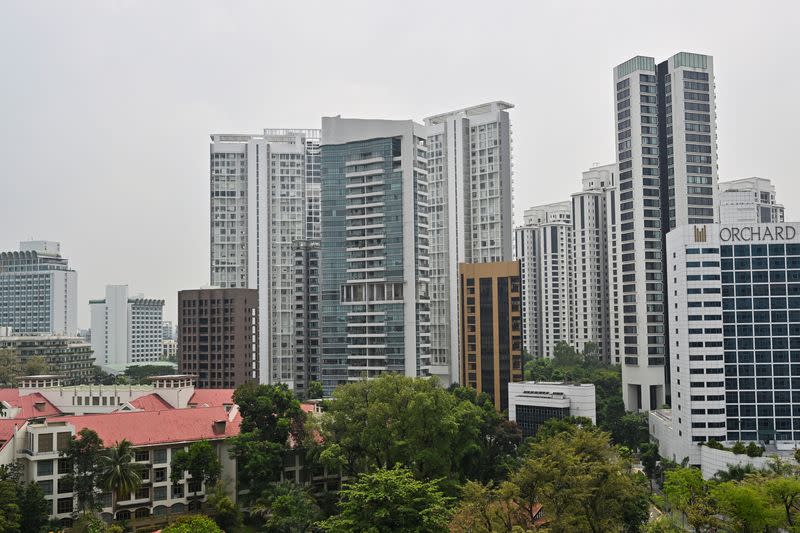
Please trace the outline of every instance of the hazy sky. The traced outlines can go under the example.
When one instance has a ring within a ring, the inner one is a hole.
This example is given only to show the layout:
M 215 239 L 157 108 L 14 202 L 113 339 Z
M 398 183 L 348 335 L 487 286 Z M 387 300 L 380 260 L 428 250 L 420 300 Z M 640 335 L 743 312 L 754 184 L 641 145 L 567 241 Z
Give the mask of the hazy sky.
M 800 214 L 797 155 L 800 118 L 800 44 L 797 2 L 625 2 L 377 1 L 215 2 L 32 1 L 4 1 L 0 25 L 0 200 L 0 250 L 16 249 L 18 241 L 30 238 L 57 240 L 79 276 L 79 327 L 89 327 L 88 299 L 101 296 L 106 283 L 128 283 L 133 291 L 167 299 L 165 318 L 175 320 L 176 291 L 209 283 L 208 145 L 210 132 L 258 132 L 265 127 L 320 128 L 320 116 L 340 114 L 348 117 L 414 119 L 498 98 L 513 103 L 512 118 L 516 216 L 531 205 L 562 200 L 579 188 L 580 172 L 595 163 L 613 162 L 612 67 L 637 54 L 664 59 L 681 50 L 705 53 L 715 57 L 720 179 L 757 175 L 773 179 L 790 221 Z

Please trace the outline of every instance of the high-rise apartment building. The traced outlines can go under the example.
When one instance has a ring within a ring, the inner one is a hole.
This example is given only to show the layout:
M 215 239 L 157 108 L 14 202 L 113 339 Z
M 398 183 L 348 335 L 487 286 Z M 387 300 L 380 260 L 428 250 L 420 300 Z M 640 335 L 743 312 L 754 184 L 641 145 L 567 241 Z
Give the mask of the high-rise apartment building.
M 94 368 L 95 358 L 90 344 L 80 338 L 71 336 L 47 334 L 27 335 L 0 335 L 0 350 L 10 350 L 22 366 L 35 357 L 42 357 L 49 368 L 48 373 L 60 376 L 66 384 L 77 384 L 90 383 L 94 375 Z
M 173 325 L 172 321 L 162 321 L 162 340 L 175 340 L 175 329 Z
M 294 257 L 293 244 L 297 239 L 318 238 L 320 233 L 320 130 L 283 130 L 267 129 L 260 135 L 211 135 L 211 284 L 217 286 L 258 288 L 260 309 L 259 378 L 261 382 L 283 382 L 293 386 L 295 349 L 294 312 Z
M 596 348 L 595 355 L 602 361 L 613 361 L 610 343 L 609 305 L 608 219 L 607 190 L 613 188 L 616 171 L 616 164 L 593 167 L 582 175 L 583 191 L 572 194 L 572 222 L 573 234 L 572 253 L 573 279 L 569 310 L 570 314 L 570 344 L 579 351 L 586 352 L 590 344 Z
M 392 371 L 415 377 L 430 366 L 429 266 L 427 146 L 425 128 L 411 121 L 343 119 L 339 117 L 323 117 L 322 122 L 321 165 L 321 211 L 322 233 L 320 254 L 322 379 L 324 389 L 328 394 L 339 384 Z
M 515 256 L 521 264 L 524 349 L 534 357 L 554 357 L 554 347 L 561 341 L 570 342 L 570 309 L 573 279 L 573 232 L 571 218 L 572 207 L 571 202 L 559 202 L 526 209 L 524 217 L 525 225 L 515 229 Z
M 714 90 L 713 61 L 710 56 L 681 52 L 658 64 L 650 57 L 637 56 L 614 68 L 617 157 L 619 173 L 619 247 L 620 291 L 622 302 L 623 399 L 629 410 L 655 409 L 667 401 L 668 314 L 665 310 L 666 299 L 664 250 L 666 233 L 679 225 L 713 223 L 717 218 L 715 207 L 717 196 L 716 123 Z
M 90 300 L 91 318 L 91 343 L 98 365 L 113 367 L 124 367 L 130 364 L 158 361 L 162 355 L 162 330 L 164 300 L 146 298 L 142 295 L 129 296 L 128 285 L 106 285 L 104 299 Z
M 242 288 L 209 288 L 178 291 L 178 368 L 181 373 L 195 375 L 197 388 L 235 388 L 247 382 L 258 381 L 258 325 L 258 290 Z
M 492 396 L 496 408 L 501 411 L 508 409 L 508 383 L 522 381 L 523 373 L 520 265 L 519 261 L 459 264 L 460 292 L 461 354 L 460 383 Z
M 795 415 L 800 409 L 800 246 L 800 223 L 754 224 L 746 223 L 733 225 L 695 224 L 679 227 L 667 236 L 670 326 L 676 333 L 670 337 L 672 409 L 650 417 L 654 437 L 659 443 L 662 455 L 676 461 L 688 456 L 691 464 L 701 464 L 703 453 L 699 445 L 710 440 L 731 443 L 737 441 L 765 443 L 780 450 L 794 451 L 800 438 L 800 423 Z
M 458 263 L 509 261 L 512 256 L 511 246 L 513 225 L 511 128 L 508 110 L 514 106 L 506 102 L 496 101 L 426 118 L 428 153 L 428 164 L 431 280 L 430 285 L 431 329 L 431 362 L 426 371 L 439 377 L 446 383 L 457 381 L 459 373 L 458 288 Z
M 776 190 L 769 179 L 755 177 L 719 182 L 720 224 L 741 224 L 778 223 L 784 221 L 784 206 L 776 202 Z
M 0 252 L 0 326 L 9 327 L 17 334 L 50 333 L 73 336 L 77 333 L 77 272 L 69 268 L 68 260 L 60 255 L 60 244 L 52 241 L 21 241 L 19 251 Z
M 318 240 L 312 239 L 295 241 L 294 246 L 295 257 L 294 266 L 295 298 L 295 342 L 294 381 L 295 393 L 301 397 L 305 397 L 307 393 L 309 384 L 314 381 L 321 382 L 320 353 L 320 331 L 319 308 L 320 303 L 319 278 L 319 266 L 320 244 Z

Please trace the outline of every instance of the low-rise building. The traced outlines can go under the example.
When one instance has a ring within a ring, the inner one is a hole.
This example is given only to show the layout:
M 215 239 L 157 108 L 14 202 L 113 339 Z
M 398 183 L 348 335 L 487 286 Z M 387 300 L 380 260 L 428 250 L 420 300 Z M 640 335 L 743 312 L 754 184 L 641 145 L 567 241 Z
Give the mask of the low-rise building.
M 70 384 L 88 383 L 94 375 L 95 358 L 91 345 L 80 338 L 60 335 L 30 335 L 20 336 L 0 336 L 0 350 L 10 350 L 15 354 L 21 366 L 35 357 L 42 357 L 49 367 L 49 372 L 60 375 L 63 383 Z
M 509 420 L 516 422 L 525 437 L 534 437 L 538 430 L 547 420 L 571 417 L 586 417 L 596 424 L 596 411 L 595 388 L 594 384 L 576 384 L 560 382 L 541 382 L 530 381 L 508 384 L 508 398 Z

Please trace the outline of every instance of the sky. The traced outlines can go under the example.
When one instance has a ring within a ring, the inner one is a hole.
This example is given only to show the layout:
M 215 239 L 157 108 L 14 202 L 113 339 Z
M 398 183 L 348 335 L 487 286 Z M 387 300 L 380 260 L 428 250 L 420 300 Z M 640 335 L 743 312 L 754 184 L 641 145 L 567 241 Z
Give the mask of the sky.
M 800 88 L 798 21 L 800 2 L 674 1 L 663 3 L 632 1 L 354 1 L 48 1 L 4 1 L 0 24 L 0 138 L 0 250 L 15 250 L 22 239 L 57 240 L 78 275 L 79 327 L 89 327 L 89 299 L 102 297 L 106 283 L 128 283 L 131 291 L 166 300 L 165 319 L 175 320 L 177 291 L 209 284 L 209 133 L 258 133 L 264 128 L 319 128 L 321 116 L 414 119 L 493 100 L 511 101 L 516 218 L 529 206 L 568 199 L 580 186 L 581 172 L 596 164 L 613 163 L 612 67 L 638 54 L 662 60 L 682 50 L 713 55 L 715 64 L 720 180 L 759 175 L 773 180 L 789 221 L 800 217 L 800 186 L 797 161 Z

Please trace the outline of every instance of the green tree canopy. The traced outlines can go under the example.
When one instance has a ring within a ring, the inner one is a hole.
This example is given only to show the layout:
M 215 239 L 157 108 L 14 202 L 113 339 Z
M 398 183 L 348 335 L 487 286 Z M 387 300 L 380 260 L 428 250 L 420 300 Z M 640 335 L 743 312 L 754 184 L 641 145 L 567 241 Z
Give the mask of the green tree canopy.
M 447 533 L 451 512 L 448 507 L 449 501 L 439 489 L 435 481 L 427 482 L 416 479 L 410 470 L 400 467 L 390 469 L 379 469 L 371 473 L 362 474 L 353 482 L 345 486 L 340 493 L 339 514 L 329 518 L 320 524 L 325 531 L 336 533 L 381 533 L 385 532 L 406 533 Z
M 65 478 L 72 487 L 77 499 L 78 509 L 85 511 L 92 512 L 98 507 L 98 475 L 100 471 L 100 459 L 105 453 L 103 443 L 95 431 L 87 428 L 82 428 L 77 435 L 73 435 L 67 449 L 61 455 L 68 460 L 71 466 L 69 473 Z
M 221 470 L 221 465 L 215 449 L 207 440 L 194 442 L 188 446 L 188 450 L 181 450 L 174 454 L 171 461 L 170 478 L 174 485 L 184 478 L 184 473 L 188 472 L 192 480 L 203 483 L 210 488 L 214 486 L 219 478 Z
M 141 486 L 143 466 L 134 462 L 134 453 L 130 442 L 124 439 L 99 455 L 97 485 L 112 494 L 112 514 L 116 515 L 116 505 L 121 496 L 126 496 L 135 492 Z
M 185 515 L 178 518 L 171 524 L 163 529 L 161 533 L 226 533 L 209 517 L 201 515 Z
M 321 517 L 321 512 L 315 500 L 303 486 L 289 482 L 281 482 L 273 485 L 266 489 L 251 508 L 251 515 L 263 521 L 265 530 L 269 533 L 304 533 L 314 530 L 314 525 Z

